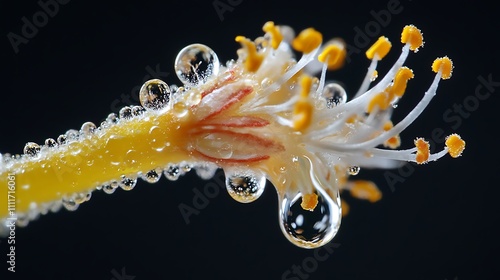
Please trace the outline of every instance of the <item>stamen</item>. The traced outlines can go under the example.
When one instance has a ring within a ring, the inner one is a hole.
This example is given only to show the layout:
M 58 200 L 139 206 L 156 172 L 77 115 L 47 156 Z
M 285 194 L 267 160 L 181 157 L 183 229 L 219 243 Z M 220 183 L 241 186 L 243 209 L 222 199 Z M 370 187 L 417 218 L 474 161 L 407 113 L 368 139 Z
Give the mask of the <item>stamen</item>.
M 295 130 L 302 132 L 308 128 L 311 123 L 313 110 L 313 106 L 307 98 L 312 84 L 312 78 L 309 76 L 304 76 L 301 81 L 301 87 L 302 89 L 300 95 L 300 99 L 295 105 L 293 113 L 293 126 Z
M 446 139 L 445 144 L 448 149 L 448 153 L 454 158 L 460 157 L 462 153 L 465 148 L 465 141 L 461 139 L 461 137 L 457 134 L 450 134 Z
M 417 149 L 417 151 L 415 159 L 418 164 L 423 164 L 428 162 L 430 154 L 429 143 L 422 138 L 417 138 L 414 142 Z
M 346 50 L 344 46 L 339 42 L 340 43 L 333 44 L 326 46 L 320 55 L 318 55 L 318 60 L 323 63 L 327 64 L 328 69 L 331 70 L 335 70 L 340 68 L 344 65 L 346 54 Z
M 254 42 L 243 36 L 236 36 L 235 41 L 240 43 L 246 50 L 246 56 L 244 64 L 246 70 L 250 72 L 256 72 L 259 68 L 262 62 L 263 58 L 264 58 L 262 54 L 258 53 Z
M 264 24 L 263 29 L 264 32 L 268 32 L 271 36 L 271 45 L 273 49 L 277 49 L 279 45 L 283 39 L 283 36 L 280 31 L 279 27 L 274 25 L 274 22 L 270 21 L 269 21 Z
M 397 73 L 394 79 L 394 82 L 391 88 L 390 87 L 390 92 L 396 96 L 397 97 L 402 97 L 406 89 L 407 84 L 408 80 L 413 78 L 414 76 L 413 71 L 407 67 L 401 67 Z
M 413 25 L 408 25 L 404 27 L 401 37 L 401 42 L 410 46 L 410 50 L 417 52 L 419 47 L 423 47 L 424 44 L 422 32 L 417 28 Z
M 384 58 L 390 50 L 392 45 L 386 36 L 381 36 L 365 53 L 367 58 L 369 59 L 373 59 L 380 60 Z
M 317 48 L 318 47 L 319 47 L 322 41 L 322 34 L 314 29 L 315 28 L 307 28 L 299 33 L 299 34 L 292 42 L 292 47 L 297 51 L 302 52 L 306 54 L 311 52 Z
M 357 181 L 349 182 L 348 185 L 348 189 L 349 189 L 352 196 L 359 199 L 365 199 L 373 203 L 381 199 L 382 198 L 382 194 L 381 192 L 373 182 L 364 180 L 355 180 Z
M 451 78 L 453 70 L 453 65 L 452 60 L 445 56 L 446 57 L 438 58 L 433 62 L 432 66 L 432 70 L 437 74 L 440 70 L 441 72 L 441 76 L 442 80 Z

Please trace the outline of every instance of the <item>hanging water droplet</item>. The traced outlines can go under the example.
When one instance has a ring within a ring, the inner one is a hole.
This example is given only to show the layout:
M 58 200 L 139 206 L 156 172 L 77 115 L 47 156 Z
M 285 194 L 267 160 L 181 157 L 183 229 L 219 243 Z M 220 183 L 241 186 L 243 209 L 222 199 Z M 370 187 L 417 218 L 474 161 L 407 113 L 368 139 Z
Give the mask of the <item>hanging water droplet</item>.
M 182 49 L 177 56 L 175 62 L 175 70 L 180 81 L 187 85 L 191 86 L 205 83 L 210 77 L 218 74 L 220 65 L 219 60 L 215 52 L 207 46 L 202 44 L 191 44 Z
M 135 186 L 137 182 L 137 179 L 135 178 L 129 177 L 122 175 L 121 178 L 120 186 L 123 190 L 128 191 L 132 190 Z
M 280 199 L 279 204 L 280 211 L 279 213 L 281 230 L 290 242 L 299 247 L 311 249 L 319 247 L 331 241 L 336 234 L 340 226 L 341 218 L 341 213 L 340 198 L 337 193 L 333 200 L 322 188 L 316 188 L 316 192 L 318 202 L 314 210 L 304 210 L 301 205 L 302 201 L 302 194 L 298 193 L 294 195 L 285 194 L 279 195 Z
M 103 186 L 102 190 L 107 194 L 113 194 L 119 186 L 119 183 L 116 181 L 112 181 L 111 183 L 104 186 Z
M 231 197 L 235 200 L 242 203 L 249 203 L 254 201 L 258 199 L 262 194 L 265 188 L 266 182 L 265 176 L 261 175 L 258 176 L 254 174 L 250 173 L 234 173 L 232 174 L 226 174 L 226 188 Z
M 40 147 L 37 143 L 31 142 L 27 142 L 25 146 L 23 152 L 24 150 L 24 154 L 29 156 L 32 157 L 36 157 L 39 153 L 41 148 Z
M 124 107 L 120 109 L 119 114 L 120 119 L 131 119 L 133 116 L 132 109 L 128 106 L 124 106 Z
M 26 227 L 29 223 L 30 220 L 28 215 L 24 213 L 17 213 L 16 216 L 16 225 L 20 227 Z
M 336 83 L 329 83 L 324 86 L 323 93 L 323 97 L 326 98 L 327 102 L 327 108 L 332 108 L 341 104 L 345 104 L 347 100 L 347 96 L 346 92 L 343 87 Z
M 172 181 L 176 181 L 180 176 L 180 169 L 178 165 L 172 164 L 170 166 L 164 170 L 164 174 L 166 178 Z
M 348 173 L 349 175 L 353 175 L 353 176 L 358 174 L 360 171 L 360 167 L 358 166 L 350 166 L 348 169 Z
M 95 124 L 92 122 L 84 122 L 86 123 L 82 124 L 80 131 L 80 135 L 81 134 L 85 136 L 89 136 L 93 134 L 97 128 Z
M 90 191 L 88 192 L 83 192 L 74 194 L 72 198 L 73 198 L 76 203 L 80 204 L 85 202 L 89 200 L 90 200 L 91 196 L 91 192 Z
M 76 202 L 75 199 L 71 198 L 64 197 L 62 200 L 62 204 L 64 207 L 66 209 L 70 211 L 74 211 L 78 209 L 79 205 L 80 204 Z
M 161 169 L 153 169 L 142 175 L 141 178 L 145 181 L 149 183 L 155 183 L 159 181 L 161 177 L 162 171 L 161 173 Z
M 157 110 L 162 108 L 166 106 L 170 99 L 170 92 L 171 94 L 170 88 L 165 82 L 159 79 L 153 79 L 145 82 L 142 86 L 139 93 L 140 101 L 141 105 L 145 108 L 151 110 Z
M 179 165 L 179 168 L 180 166 L 182 172 L 185 173 L 190 172 L 193 166 L 189 163 L 185 162 L 181 162 Z
M 58 143 L 53 138 L 49 138 L 45 140 L 45 145 L 49 147 L 54 147 L 58 145 Z

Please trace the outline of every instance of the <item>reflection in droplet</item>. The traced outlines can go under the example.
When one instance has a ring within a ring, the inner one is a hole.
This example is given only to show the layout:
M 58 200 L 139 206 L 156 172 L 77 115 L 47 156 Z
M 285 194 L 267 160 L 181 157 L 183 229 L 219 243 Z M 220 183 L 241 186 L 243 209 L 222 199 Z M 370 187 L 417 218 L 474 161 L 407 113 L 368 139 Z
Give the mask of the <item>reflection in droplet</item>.
M 170 164 L 169 167 L 164 170 L 164 174 L 166 178 L 172 181 L 176 181 L 180 176 L 181 174 L 179 166 L 175 164 Z
M 136 185 L 138 179 L 127 176 L 122 175 L 124 176 L 121 176 L 121 180 L 119 184 L 119 185 L 123 190 L 128 191 L 132 190 Z
M 155 183 L 159 181 L 161 177 L 162 171 L 161 169 L 153 169 L 142 175 L 141 178 L 145 181 L 149 183 Z
M 175 70 L 180 81 L 189 86 L 198 85 L 204 83 L 211 77 L 218 74 L 220 65 L 217 55 L 212 49 L 205 45 L 201 44 L 191 44 L 182 49 L 177 56 L 175 62 Z
M 350 166 L 348 169 L 348 174 L 350 175 L 354 175 L 352 176 L 359 174 L 360 170 L 360 167 L 358 166 Z

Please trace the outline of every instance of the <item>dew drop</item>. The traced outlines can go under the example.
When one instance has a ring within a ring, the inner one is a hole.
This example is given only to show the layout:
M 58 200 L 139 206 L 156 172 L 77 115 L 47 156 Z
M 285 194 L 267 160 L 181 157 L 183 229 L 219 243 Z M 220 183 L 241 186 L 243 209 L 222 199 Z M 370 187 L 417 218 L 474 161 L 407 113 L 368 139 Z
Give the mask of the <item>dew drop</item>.
M 136 185 L 137 181 L 137 179 L 136 178 L 128 177 L 123 175 L 122 174 L 120 183 L 119 185 L 123 190 L 128 191 L 132 190 Z
M 335 203 L 323 189 L 322 191 L 315 191 L 318 196 L 318 203 L 313 211 L 303 209 L 301 205 L 302 201 L 302 194 L 298 192 L 295 196 L 281 195 L 280 204 L 280 226 L 282 231 L 290 242 L 297 246 L 310 249 L 319 247 L 331 241 L 336 234 L 340 226 L 341 216 L 340 199 L 337 193 L 336 202 Z
M 45 141 L 45 145 L 49 147 L 56 147 L 58 145 L 57 141 L 52 138 L 47 138 Z
M 348 174 L 350 175 L 354 175 L 352 176 L 359 174 L 360 170 L 360 167 L 358 166 L 350 166 L 348 169 Z
M 153 169 L 144 174 L 142 174 L 141 178 L 145 181 L 149 183 L 155 183 L 159 181 L 161 177 L 162 172 L 161 169 Z
M 347 100 L 347 96 L 346 92 L 343 87 L 336 83 L 329 83 L 324 86 L 323 93 L 323 97 L 326 98 L 327 102 L 327 108 L 332 108 L 341 104 L 345 104 Z
M 166 106 L 170 99 L 170 92 L 171 94 L 170 88 L 165 82 L 159 79 L 152 79 L 145 82 L 142 86 L 139 92 L 139 96 L 141 105 L 146 109 L 151 110 L 157 110 L 162 108 Z
M 265 176 L 261 175 L 256 175 L 251 172 L 237 172 L 239 173 L 226 174 L 226 188 L 231 197 L 235 200 L 241 203 L 249 203 L 254 201 L 258 199 L 262 194 L 265 188 L 266 182 Z
M 120 109 L 119 113 L 119 117 L 122 119 L 131 119 L 133 116 L 132 109 L 128 106 L 124 106 L 124 107 Z
M 177 181 L 181 174 L 179 166 L 174 164 L 171 164 L 169 167 L 164 170 L 164 174 L 166 178 L 172 181 Z
M 91 192 L 89 191 L 90 192 L 86 192 L 78 193 L 74 194 L 72 198 L 75 202 L 79 204 L 89 201 L 91 197 Z
M 81 134 L 85 136 L 89 136 L 93 134 L 97 128 L 95 124 L 92 122 L 84 122 L 86 123 L 82 124 L 80 131 L 80 135 Z
M 24 150 L 24 154 L 29 156 L 32 157 L 36 157 L 39 153 L 41 148 L 40 147 L 37 143 L 31 142 L 27 142 L 25 146 L 23 152 Z
M 209 78 L 218 74 L 220 65 L 219 60 L 215 52 L 207 46 L 202 44 L 191 44 L 182 49 L 177 56 L 175 60 L 175 70 L 180 81 L 187 85 L 192 86 L 205 83 Z
M 77 141 L 79 136 L 79 131 L 74 129 L 69 129 L 65 134 L 67 143 Z
M 188 113 L 189 109 L 188 111 L 189 108 L 186 103 L 182 102 L 178 102 L 173 105 L 173 112 L 176 116 L 180 118 L 184 116 Z

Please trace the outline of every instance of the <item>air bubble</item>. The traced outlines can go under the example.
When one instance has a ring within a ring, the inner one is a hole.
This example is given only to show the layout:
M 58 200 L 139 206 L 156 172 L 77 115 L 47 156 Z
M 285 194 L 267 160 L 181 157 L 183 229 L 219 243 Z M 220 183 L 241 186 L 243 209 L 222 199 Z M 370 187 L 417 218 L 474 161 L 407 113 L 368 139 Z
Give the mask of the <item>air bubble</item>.
M 119 185 L 123 190 L 128 191 L 132 190 L 136 185 L 137 181 L 137 179 L 136 178 L 128 177 L 123 175 L 122 174 L 120 183 Z
M 231 197 L 235 200 L 242 203 L 249 203 L 254 201 L 258 199 L 262 194 L 265 188 L 266 182 L 265 176 L 261 175 L 257 175 L 250 173 L 240 173 L 226 174 L 226 188 Z
M 346 92 L 343 87 L 336 83 L 329 83 L 324 86 L 323 92 L 323 96 L 327 101 L 327 108 L 332 108 L 339 105 L 346 103 L 347 99 L 347 95 Z
M 218 74 L 220 65 L 219 60 L 215 52 L 207 46 L 202 44 L 191 44 L 182 49 L 177 56 L 175 62 L 175 70 L 180 81 L 189 86 L 193 86 L 205 83 L 209 78 Z
M 36 157 L 39 153 L 41 148 L 40 147 L 37 143 L 31 142 L 27 142 L 25 146 L 23 152 L 24 150 L 24 154 L 29 156 L 32 157 Z
M 152 110 L 157 110 L 162 108 L 166 106 L 170 99 L 170 92 L 171 94 L 170 88 L 165 82 L 159 79 L 153 79 L 145 82 L 142 86 L 139 93 L 140 101 L 142 106 L 147 109 Z

